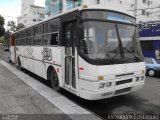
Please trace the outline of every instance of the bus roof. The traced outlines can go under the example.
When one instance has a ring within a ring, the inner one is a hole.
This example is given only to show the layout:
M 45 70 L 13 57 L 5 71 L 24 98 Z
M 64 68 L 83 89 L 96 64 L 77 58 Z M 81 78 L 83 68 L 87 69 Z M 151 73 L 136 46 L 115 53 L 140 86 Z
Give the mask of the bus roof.
M 13 35 L 19 32 L 32 27 L 40 24 L 44 23 L 53 19 L 55 19 L 59 17 L 67 14 L 70 13 L 83 10 L 88 10 L 92 9 L 95 10 L 93 9 L 98 10 L 103 10 L 115 12 L 123 14 L 133 18 L 136 19 L 135 17 L 131 15 L 124 11 L 121 11 L 113 9 L 108 9 L 105 7 L 100 6 L 102 7 L 99 6 L 87 6 L 87 8 L 83 8 L 81 5 L 80 7 L 78 7 L 66 12 L 60 13 L 56 15 L 50 17 L 37 23 L 31 24 L 31 25 L 20 30 L 13 33 L 11 34 Z

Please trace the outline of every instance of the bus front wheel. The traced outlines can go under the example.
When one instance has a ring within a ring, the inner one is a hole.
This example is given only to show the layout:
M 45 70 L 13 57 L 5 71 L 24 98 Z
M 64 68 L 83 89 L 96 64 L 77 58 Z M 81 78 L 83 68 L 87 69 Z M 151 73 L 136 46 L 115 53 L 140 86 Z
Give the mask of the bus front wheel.
M 57 74 L 55 70 L 54 69 L 51 73 L 51 82 L 53 90 L 57 91 L 58 93 L 61 89 L 59 85 L 59 80 Z

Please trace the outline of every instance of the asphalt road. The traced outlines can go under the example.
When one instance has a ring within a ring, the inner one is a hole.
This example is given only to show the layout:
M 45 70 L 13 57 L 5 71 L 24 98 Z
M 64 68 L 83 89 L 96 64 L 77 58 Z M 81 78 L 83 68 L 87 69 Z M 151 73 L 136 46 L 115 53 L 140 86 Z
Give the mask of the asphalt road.
M 156 119 L 154 120 L 158 120 L 157 115 L 158 114 L 160 114 L 160 77 L 150 77 L 146 76 L 146 82 L 143 88 L 139 91 L 125 95 L 108 99 L 101 100 L 95 101 L 90 101 L 82 99 L 64 90 L 60 93 L 65 96 L 69 99 L 82 107 L 91 111 L 105 119 L 109 119 L 110 115 L 115 114 L 113 115 L 126 114 L 131 114 L 135 113 L 139 114 L 139 119 L 142 120 L 142 116 L 140 115 L 146 115 L 148 114 L 155 115 Z M 42 82 L 50 87 L 50 84 L 49 84 L 43 81 L 45 80 L 39 78 L 33 74 L 27 71 L 26 70 L 26 74 L 28 74 L 41 82 Z M 0 59 L 7 61 L 7 52 L 2 52 L 0 49 Z

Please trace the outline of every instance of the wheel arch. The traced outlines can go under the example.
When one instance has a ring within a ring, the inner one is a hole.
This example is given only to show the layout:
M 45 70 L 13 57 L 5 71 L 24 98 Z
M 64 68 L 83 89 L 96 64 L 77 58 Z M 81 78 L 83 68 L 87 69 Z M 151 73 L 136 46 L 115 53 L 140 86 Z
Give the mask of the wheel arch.
M 147 69 L 147 73 L 149 70 L 153 70 L 156 71 L 156 69 L 151 67 Z

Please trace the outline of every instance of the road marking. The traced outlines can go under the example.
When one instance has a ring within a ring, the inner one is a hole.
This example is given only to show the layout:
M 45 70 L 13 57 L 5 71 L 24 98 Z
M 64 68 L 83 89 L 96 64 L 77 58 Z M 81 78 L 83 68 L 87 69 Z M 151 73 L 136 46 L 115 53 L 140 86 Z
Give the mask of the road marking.
M 0 59 L 0 63 L 8 69 L 14 74 L 17 76 L 24 82 L 30 86 L 35 90 L 41 95 L 44 97 L 58 108 L 65 114 L 69 116 L 71 119 L 76 120 L 101 120 L 100 118 L 92 113 L 81 107 L 76 104 L 60 94 L 54 91 L 50 88 L 39 82 L 33 78 L 26 74 L 20 71 L 14 67 L 4 61 Z

